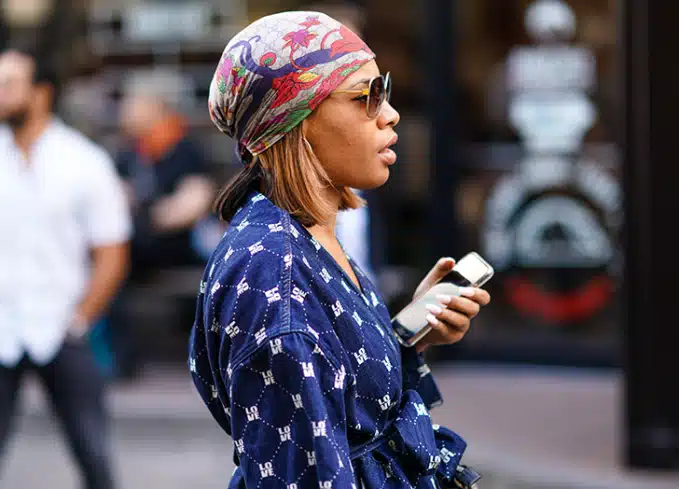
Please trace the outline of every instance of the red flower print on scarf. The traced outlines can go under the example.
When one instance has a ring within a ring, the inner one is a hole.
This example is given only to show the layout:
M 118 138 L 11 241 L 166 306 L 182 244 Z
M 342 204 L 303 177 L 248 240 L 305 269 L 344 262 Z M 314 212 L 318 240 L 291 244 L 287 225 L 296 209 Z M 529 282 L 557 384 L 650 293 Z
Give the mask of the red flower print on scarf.
M 277 91 L 276 98 L 270 107 L 272 109 L 279 107 L 287 102 L 296 98 L 300 91 L 310 89 L 320 80 L 320 76 L 314 73 L 308 72 L 301 73 L 297 72 L 292 72 L 285 76 L 275 79 L 272 84 L 272 89 Z
M 308 47 L 310 41 L 317 37 L 317 34 L 311 33 L 304 29 L 300 29 L 300 30 L 286 34 L 283 38 L 286 42 L 282 49 L 289 47 L 294 51 L 300 46 L 304 47 Z
M 345 54 L 362 50 L 370 51 L 364 41 L 359 38 L 356 34 L 343 25 L 340 28 L 340 32 L 341 38 L 332 43 L 330 56 L 333 58 L 340 53 Z
M 305 22 L 300 23 L 300 25 L 305 27 L 308 29 L 312 27 L 317 25 L 321 25 L 321 21 L 318 21 L 318 17 L 310 16 L 309 16 Z
M 313 110 L 352 73 L 358 70 L 366 62 L 363 60 L 357 60 L 353 62 L 342 66 L 333 71 L 330 75 L 325 78 L 321 84 L 316 90 L 316 95 L 309 101 L 309 107 Z
M 232 72 L 233 80 L 231 88 L 231 93 L 235 96 L 239 92 L 242 87 L 243 83 L 245 79 L 245 75 L 247 71 L 244 67 L 238 68 L 233 67 Z

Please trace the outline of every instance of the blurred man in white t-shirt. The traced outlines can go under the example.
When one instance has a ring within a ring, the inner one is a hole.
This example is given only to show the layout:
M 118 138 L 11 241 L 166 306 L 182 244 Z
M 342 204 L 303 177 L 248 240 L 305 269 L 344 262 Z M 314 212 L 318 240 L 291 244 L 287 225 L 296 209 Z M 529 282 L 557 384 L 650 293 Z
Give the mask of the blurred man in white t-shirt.
M 51 112 L 57 91 L 57 78 L 47 62 L 29 51 L 9 50 L 0 53 L 0 221 L 0 453 L 7 443 L 16 409 L 17 394 L 26 372 L 34 371 L 47 393 L 79 465 L 87 489 L 110 489 L 114 487 L 110 462 L 107 420 L 103 397 L 104 385 L 87 342 L 88 330 L 108 306 L 126 273 L 128 258 L 127 243 L 130 232 L 130 220 L 123 190 L 111 160 L 105 151 L 57 119 Z

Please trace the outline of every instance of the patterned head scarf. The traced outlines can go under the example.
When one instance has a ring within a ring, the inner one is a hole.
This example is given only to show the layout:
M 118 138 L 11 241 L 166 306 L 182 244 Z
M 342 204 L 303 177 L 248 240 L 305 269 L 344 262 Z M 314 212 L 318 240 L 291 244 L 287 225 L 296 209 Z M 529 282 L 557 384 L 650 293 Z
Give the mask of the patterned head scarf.
M 322 13 L 294 11 L 281 13 L 265 17 L 251 24 L 235 36 L 226 46 L 211 83 L 208 105 L 211 119 L 220 130 L 238 141 L 237 153 L 244 163 L 252 156 L 262 153 L 300 123 L 334 90 L 351 74 L 376 56 L 361 39 L 342 24 Z

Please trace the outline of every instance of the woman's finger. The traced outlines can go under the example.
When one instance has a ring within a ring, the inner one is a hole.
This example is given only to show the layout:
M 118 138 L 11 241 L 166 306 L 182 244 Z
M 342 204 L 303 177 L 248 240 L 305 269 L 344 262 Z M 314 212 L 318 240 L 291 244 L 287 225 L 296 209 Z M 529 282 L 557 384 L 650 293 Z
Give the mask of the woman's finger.
M 448 257 L 440 258 L 434 266 L 424 278 L 419 285 L 415 293 L 415 298 L 419 297 L 436 284 L 451 271 L 455 264 L 455 260 Z
M 461 287 L 458 289 L 459 293 L 454 295 L 448 295 L 440 294 L 436 297 L 441 303 L 448 304 L 451 298 L 454 297 L 461 296 L 469 299 L 482 306 L 489 304 L 491 299 L 489 293 L 483 289 L 471 287 Z
M 436 298 L 447 308 L 461 313 L 470 318 L 475 317 L 480 311 L 480 305 L 476 302 L 468 298 L 455 296 L 453 297 L 441 295 Z
M 489 293 L 485 290 L 480 288 L 475 288 L 474 293 L 472 299 L 473 300 L 482 306 L 488 305 L 491 301 L 491 297 Z
M 431 339 L 432 343 L 430 344 L 451 344 L 461 340 L 466 332 L 459 329 L 439 320 L 431 314 L 428 314 L 427 319 L 432 327 L 434 337 Z
M 471 318 L 461 313 L 447 309 L 439 315 L 438 320 L 446 325 L 450 328 L 458 332 L 466 333 L 469 330 Z
M 470 318 L 464 314 L 450 309 L 444 309 L 440 307 L 432 305 L 428 305 L 430 313 L 427 317 L 428 322 L 432 324 L 432 318 L 458 331 L 466 332 L 469 326 Z

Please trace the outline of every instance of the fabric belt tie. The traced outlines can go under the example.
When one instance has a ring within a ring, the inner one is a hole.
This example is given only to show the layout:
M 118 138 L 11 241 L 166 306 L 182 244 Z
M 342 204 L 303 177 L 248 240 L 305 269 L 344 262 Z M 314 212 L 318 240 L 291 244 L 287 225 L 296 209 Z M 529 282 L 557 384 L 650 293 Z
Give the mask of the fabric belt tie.
M 418 479 L 436 474 L 439 479 L 446 482 L 452 487 L 471 488 L 480 477 L 471 469 L 459 464 L 467 443 L 458 435 L 447 428 L 432 424 L 431 417 L 420 395 L 415 390 L 407 390 L 403 394 L 401 403 L 396 414 L 391 416 L 393 420 L 384 432 L 374 439 L 352 448 L 350 458 L 354 460 L 374 451 L 382 453 L 388 458 L 396 458 L 403 469 L 404 474 L 412 485 L 416 485 Z

